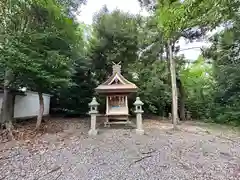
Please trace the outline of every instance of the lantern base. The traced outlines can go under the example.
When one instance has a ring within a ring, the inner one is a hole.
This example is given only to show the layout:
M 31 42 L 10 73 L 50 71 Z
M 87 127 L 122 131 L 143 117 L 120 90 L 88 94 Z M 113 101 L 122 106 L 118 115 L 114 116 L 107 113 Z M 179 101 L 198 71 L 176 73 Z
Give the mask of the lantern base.
M 142 129 L 136 129 L 136 134 L 140 135 L 144 135 L 144 130 Z
M 90 136 L 94 136 L 98 134 L 98 130 L 94 129 L 90 129 L 88 132 L 88 133 Z

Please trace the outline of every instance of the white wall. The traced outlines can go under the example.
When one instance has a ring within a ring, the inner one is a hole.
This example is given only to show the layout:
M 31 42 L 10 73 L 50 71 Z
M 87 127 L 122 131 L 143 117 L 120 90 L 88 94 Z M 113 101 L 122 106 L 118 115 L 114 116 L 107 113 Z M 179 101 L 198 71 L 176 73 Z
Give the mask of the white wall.
M 31 117 L 37 116 L 39 111 L 39 101 L 38 94 L 35 92 L 28 91 L 25 96 L 20 95 L 16 95 L 15 99 L 14 110 L 14 118 L 18 118 Z M 44 103 L 44 115 L 48 115 L 49 114 L 50 102 L 50 95 L 44 94 L 43 93 Z

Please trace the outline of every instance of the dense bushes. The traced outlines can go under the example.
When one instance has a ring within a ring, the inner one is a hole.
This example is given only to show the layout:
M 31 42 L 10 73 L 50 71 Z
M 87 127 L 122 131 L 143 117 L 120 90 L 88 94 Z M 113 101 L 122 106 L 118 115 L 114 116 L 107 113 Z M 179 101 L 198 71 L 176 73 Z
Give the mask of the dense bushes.
M 239 99 L 240 95 L 240 58 L 239 54 L 240 46 L 240 41 L 239 36 L 240 34 L 238 21 L 236 21 L 231 28 L 225 30 L 219 34 L 215 35 L 211 40 L 213 44 L 210 48 L 205 50 L 205 63 L 202 58 L 195 62 L 187 68 L 181 71 L 181 77 L 188 95 L 187 102 L 187 108 L 192 114 L 194 118 L 201 119 L 210 119 L 215 122 L 220 123 L 240 124 L 240 103 Z M 210 63 L 206 63 L 206 60 L 211 60 Z

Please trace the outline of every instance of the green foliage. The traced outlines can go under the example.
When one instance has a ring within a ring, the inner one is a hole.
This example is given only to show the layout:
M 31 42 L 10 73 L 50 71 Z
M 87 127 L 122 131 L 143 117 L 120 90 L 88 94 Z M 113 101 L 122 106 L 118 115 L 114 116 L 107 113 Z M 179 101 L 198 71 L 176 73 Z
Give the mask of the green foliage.
M 52 110 L 51 108 L 52 113 L 58 113 L 62 114 L 62 112 L 65 116 L 72 115 L 86 115 L 89 109 L 88 104 L 91 100 L 93 96 L 94 92 L 94 89 L 96 86 L 93 76 L 91 72 L 88 68 L 89 65 L 84 62 L 90 61 L 89 60 L 83 57 L 82 58 L 75 61 L 74 68 L 74 72 L 72 76 L 71 75 L 71 80 L 72 84 L 67 87 L 59 89 L 54 92 L 53 91 L 54 97 L 51 102 L 52 108 Z
M 206 31 L 207 29 L 209 30 L 213 29 L 221 23 L 225 22 L 231 19 L 232 15 L 236 9 L 231 7 L 237 6 L 234 1 L 222 0 L 200 0 L 202 1 L 188 0 L 183 1 L 177 0 L 159 0 L 158 6 L 156 13 L 156 17 L 158 20 L 158 26 L 161 30 L 163 32 L 164 38 L 169 39 L 173 41 L 177 40 L 179 37 L 184 36 L 184 38 L 187 33 L 189 39 L 189 35 L 193 35 L 194 30 L 198 32 L 202 30 Z
M 173 1 L 169 0 L 164 0 L 166 1 L 162 1 L 159 3 L 159 7 L 157 11 L 158 25 L 159 29 L 161 29 L 163 33 L 165 40 L 172 39 L 174 39 L 182 30 L 186 28 L 186 24 L 190 21 L 185 19 L 188 16 L 184 17 L 184 4 L 177 0 Z
M 198 118 L 211 119 L 216 122 L 221 123 L 226 123 L 239 124 L 239 116 L 240 112 L 238 100 L 239 96 L 239 80 L 238 76 L 239 72 L 238 62 L 239 58 L 238 51 L 239 53 L 239 25 L 238 16 L 236 12 L 237 2 L 235 1 L 224 1 L 218 2 L 218 6 L 214 5 L 215 2 L 209 1 L 208 4 L 201 4 L 200 9 L 207 5 L 212 8 L 207 10 L 205 23 L 211 25 L 211 28 L 220 22 L 226 22 L 230 20 L 232 21 L 222 32 L 217 34 L 211 38 L 212 46 L 204 51 L 204 56 L 209 59 L 205 62 L 200 59 L 185 69 L 181 71 L 181 77 L 187 92 L 187 108 L 192 114 L 194 118 Z M 232 9 L 232 11 L 227 12 L 228 7 Z M 212 7 L 208 5 L 212 3 Z
M 91 57 L 94 68 L 96 75 L 96 77 L 99 82 L 103 82 L 106 79 L 107 75 L 111 74 L 111 70 L 112 62 L 121 62 L 123 73 L 127 75 L 127 69 L 128 65 L 132 63 L 137 59 L 138 43 L 138 17 L 132 15 L 127 13 L 124 13 L 118 10 L 112 11 L 114 12 L 109 13 L 107 9 L 103 9 L 100 13 L 95 16 L 93 25 L 94 31 L 93 37 L 90 41 L 91 45 L 90 47 Z M 107 73 L 101 69 L 105 69 L 108 73 Z
M 184 85 L 187 97 L 186 102 L 186 106 L 187 110 L 191 112 L 193 118 L 198 119 L 205 119 L 210 118 L 212 114 L 211 115 L 213 105 L 214 97 L 214 90 L 215 84 L 213 76 L 212 67 L 213 66 L 207 63 L 204 60 L 201 55 L 196 61 L 183 68 L 180 72 L 180 77 L 183 84 Z
M 240 56 L 239 58 L 240 42 L 239 36 L 240 34 L 239 28 L 240 26 L 239 21 L 239 17 L 236 16 L 233 24 L 230 28 L 215 36 L 212 40 L 213 44 L 210 49 L 205 52 L 205 55 L 213 61 L 213 74 L 216 81 L 216 92 L 215 99 L 216 109 L 214 113 L 214 116 L 217 122 L 226 123 L 232 122 L 233 123 L 240 123 L 239 118 L 240 120 L 240 111 L 239 107 L 240 107 L 239 101 L 240 91 L 239 87 L 240 87 L 239 71 L 240 65 Z
M 84 48 L 83 31 L 83 27 L 75 22 L 72 18 L 69 17 L 68 6 L 63 5 L 68 1 L 61 1 L 61 5 L 54 0 L 47 1 L 43 0 L 23 1 L 18 0 L 16 1 L 6 0 L 1 3 L 0 15 L 1 15 L 1 30 L 0 67 L 3 73 L 5 69 L 11 70 L 14 76 L 14 80 L 9 85 L 16 88 L 21 87 L 28 87 L 28 89 L 40 92 L 46 92 L 53 95 L 52 100 L 53 108 L 62 111 L 71 111 L 73 110 L 80 111 L 76 108 L 78 103 L 83 103 L 86 107 L 84 110 L 80 109 L 81 112 L 86 111 L 87 105 L 92 95 L 91 87 L 87 86 L 92 83 L 91 76 L 88 76 L 88 66 Z M 76 101 L 76 96 L 80 101 Z M 75 106 L 69 106 L 70 103 Z
M 1 50 L 2 59 L 2 64 L 4 64 L 5 68 L 11 69 L 15 76 L 19 79 L 21 83 L 20 85 L 28 87 L 31 89 L 42 92 L 51 87 L 56 87 L 62 84 L 67 83 L 71 73 L 70 59 L 65 55 L 63 50 L 54 46 L 54 40 L 66 47 L 66 41 L 63 40 L 69 38 L 71 33 L 62 29 L 65 25 L 71 25 L 61 12 L 60 7 L 56 5 L 54 1 L 34 1 L 24 5 L 24 2 L 20 1 L 19 8 L 24 7 L 28 8 L 24 13 L 21 20 L 16 22 L 10 19 L 9 25 L 13 24 L 15 26 L 15 30 L 12 35 L 6 34 L 9 38 L 2 43 L 3 48 Z M 23 30 L 21 27 L 23 22 L 27 24 Z M 13 30 L 10 25 L 9 30 Z M 19 15 L 13 14 L 14 17 Z M 65 51 L 69 50 L 69 46 Z M 64 30 L 64 37 L 63 35 Z
M 171 89 L 168 82 L 168 78 L 167 63 L 163 61 L 156 61 L 152 64 L 148 64 L 147 66 L 144 64 L 140 63 L 134 64 L 132 68 L 134 68 L 136 75 L 135 82 L 139 88 L 139 90 L 138 94 L 144 102 L 144 109 L 146 113 L 151 114 L 155 114 L 163 116 L 167 116 L 170 108 L 168 108 L 172 106 L 170 105 L 171 101 Z
M 139 95 L 145 103 L 144 108 L 145 112 L 161 115 L 167 115 L 171 107 L 170 102 L 170 87 L 168 83 L 168 77 L 167 62 L 158 60 L 163 58 L 163 46 L 160 41 L 162 37 L 158 32 L 155 26 L 155 19 L 149 18 L 142 18 L 116 10 L 110 13 L 105 7 L 95 17 L 93 27 L 93 36 L 91 40 L 89 49 L 91 53 L 90 56 L 92 60 L 93 69 L 95 76 L 93 77 L 97 80 L 97 84 L 101 83 L 110 75 L 111 71 L 112 62 L 121 62 L 123 74 L 128 79 L 136 83 L 139 88 Z M 153 43 L 153 47 L 146 50 L 143 50 Z M 131 108 L 131 101 L 130 106 Z
M 138 0 L 154 15 L 149 17 L 143 17 L 118 10 L 111 12 L 104 6 L 95 16 L 93 23 L 90 27 L 77 23 L 74 16 L 84 1 L 66 0 L 32 0 L 28 1 L 16 0 L 5 0 L 0 2 L 0 79 L 2 85 L 5 71 L 11 72 L 10 86 L 15 87 L 25 86 L 33 90 L 52 94 L 51 105 L 52 112 L 60 112 L 66 115 L 85 115 L 88 110 L 88 104 L 95 93 L 94 88 L 105 80 L 111 73 L 112 62 L 121 62 L 123 74 L 127 79 L 136 83 L 139 88 L 138 94 L 144 102 L 144 112 L 165 116 L 172 110 L 169 59 L 169 48 L 173 50 L 172 62 L 176 63 L 176 83 L 181 103 L 184 99 L 180 92 L 180 82 L 185 90 L 186 100 L 186 110 L 191 112 L 194 119 L 213 119 L 218 122 L 225 123 L 239 123 L 240 116 L 239 101 L 240 84 L 239 77 L 240 61 L 239 57 L 240 45 L 239 19 L 236 12 L 239 6 L 238 1 L 220 0 L 187 0 L 183 1 L 175 0 Z M 204 35 L 206 31 L 214 28 L 220 24 L 229 22 L 233 26 L 229 26 L 223 32 L 212 39 L 212 45 L 204 54 L 210 61 L 206 62 L 206 58 L 199 57 L 195 62 L 187 63 L 185 59 L 176 55 L 179 49 L 176 43 L 181 36 L 191 40 L 196 39 Z M 104 99 L 101 104 L 104 109 Z

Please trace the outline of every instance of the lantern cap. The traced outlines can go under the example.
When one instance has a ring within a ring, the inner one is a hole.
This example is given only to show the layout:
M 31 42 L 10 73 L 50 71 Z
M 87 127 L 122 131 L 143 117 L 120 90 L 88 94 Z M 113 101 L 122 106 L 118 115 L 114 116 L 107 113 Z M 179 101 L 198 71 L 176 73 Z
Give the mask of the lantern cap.
M 135 102 L 134 103 L 135 106 L 139 105 L 143 105 L 144 104 L 140 99 L 140 97 L 137 97 Z
M 94 96 L 92 100 L 89 104 L 89 106 L 98 106 L 99 104 L 96 100 L 96 98 Z

